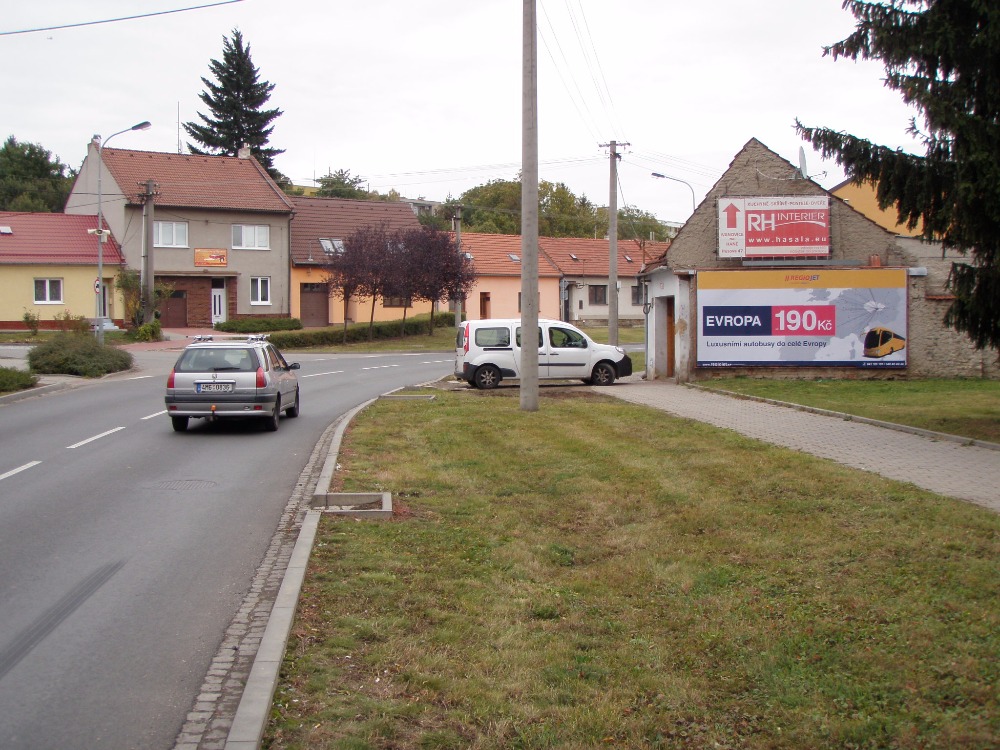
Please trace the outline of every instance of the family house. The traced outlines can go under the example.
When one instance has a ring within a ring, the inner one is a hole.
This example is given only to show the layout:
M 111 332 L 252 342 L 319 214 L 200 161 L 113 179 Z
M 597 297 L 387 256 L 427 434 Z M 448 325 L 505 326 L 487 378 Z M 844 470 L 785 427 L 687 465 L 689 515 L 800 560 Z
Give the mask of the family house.
M 821 187 L 755 138 L 747 143 L 672 242 L 668 252 L 652 263 L 644 276 L 651 305 L 646 368 L 649 376 L 694 380 L 726 374 L 808 377 L 1000 376 L 996 351 L 977 351 L 963 335 L 948 328 L 942 322 L 948 302 L 942 290 L 949 258 L 932 265 L 929 247 L 912 238 L 901 238 Z
M 41 329 L 57 327 L 56 317 L 108 318 L 121 325 L 124 312 L 121 295 L 115 291 L 113 279 L 125 262 L 114 234 L 105 237 L 103 243 L 98 243 L 96 215 L 70 215 L 55 213 L 0 212 L 0 329 L 25 329 L 25 313 L 35 316 Z M 97 285 L 98 247 L 101 247 L 104 281 Z
M 100 148 L 93 141 L 66 204 L 66 214 L 94 214 L 99 192 L 103 216 L 114 236 L 119 238 L 127 266 L 140 271 L 148 254 L 156 282 L 168 285 L 174 290 L 160 316 L 164 327 L 210 326 L 234 317 L 288 317 L 291 305 L 289 259 L 291 202 L 246 149 L 237 157 L 189 155 Z
M 291 264 L 291 316 L 299 318 L 305 327 L 324 326 L 369 319 L 371 301 L 355 298 L 345 301 L 330 297 L 324 266 L 342 249 L 344 239 L 365 226 L 383 227 L 388 231 L 418 229 L 420 225 L 411 207 L 405 203 L 296 196 L 291 198 L 295 213 L 292 225 L 290 250 Z M 406 307 L 411 309 L 410 314 L 430 312 L 430 303 L 391 298 L 376 303 L 375 320 L 401 319 Z

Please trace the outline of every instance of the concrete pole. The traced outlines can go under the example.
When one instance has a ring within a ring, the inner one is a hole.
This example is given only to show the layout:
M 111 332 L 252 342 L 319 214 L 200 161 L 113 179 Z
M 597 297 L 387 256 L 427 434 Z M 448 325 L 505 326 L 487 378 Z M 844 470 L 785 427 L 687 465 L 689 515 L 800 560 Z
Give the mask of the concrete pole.
M 609 344 L 616 346 L 618 342 L 618 246 L 617 235 L 618 231 L 617 200 L 618 187 L 617 182 L 617 143 L 613 139 L 610 143 L 610 177 L 609 200 L 609 273 L 608 296 L 608 332 Z
M 143 243 L 143 251 L 141 271 L 142 319 L 143 324 L 150 323 L 154 316 L 154 290 L 155 286 L 154 271 L 154 208 L 155 182 L 151 178 L 145 183 L 146 191 L 144 195 L 144 217 L 145 227 Z
M 461 231 L 462 213 L 462 205 L 456 205 L 457 215 L 453 216 L 453 222 L 456 235 L 456 247 L 460 260 L 460 265 L 462 261 Z M 454 300 L 455 313 L 456 338 L 458 332 L 462 326 L 462 309 L 463 299 L 460 297 Z
M 538 316 L 538 176 L 537 73 L 536 0 L 523 0 L 523 12 L 522 117 L 521 248 L 521 323 L 522 329 L 520 407 L 522 411 L 535 412 L 539 407 L 538 352 L 537 346 Z

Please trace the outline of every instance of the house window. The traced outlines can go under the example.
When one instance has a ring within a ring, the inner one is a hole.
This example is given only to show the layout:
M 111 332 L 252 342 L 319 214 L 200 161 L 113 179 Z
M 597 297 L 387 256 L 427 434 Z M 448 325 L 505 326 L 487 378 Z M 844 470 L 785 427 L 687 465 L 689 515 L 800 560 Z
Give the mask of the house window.
M 389 308 L 389 307 L 396 308 L 408 308 L 412 306 L 412 302 L 410 298 L 399 296 L 387 296 L 383 298 L 383 306 Z
M 639 306 L 643 304 L 642 293 L 642 285 L 636 285 L 631 287 L 631 304 L 634 306 Z
M 339 256 L 344 254 L 344 244 L 342 239 L 332 238 L 320 238 L 319 242 L 325 254 Z
M 154 221 L 153 243 L 155 247 L 188 247 L 188 226 L 187 222 Z
M 271 304 L 270 295 L 270 281 L 269 277 L 251 277 L 250 303 L 253 305 L 267 305 Z
M 269 249 L 269 225 L 232 225 L 232 243 L 234 249 Z
M 62 293 L 62 279 L 58 278 L 43 278 L 41 279 L 34 279 L 34 300 L 36 304 L 60 304 L 63 302 Z
M 589 303 L 592 305 L 607 305 L 607 285 L 591 285 L 588 287 L 589 291 Z

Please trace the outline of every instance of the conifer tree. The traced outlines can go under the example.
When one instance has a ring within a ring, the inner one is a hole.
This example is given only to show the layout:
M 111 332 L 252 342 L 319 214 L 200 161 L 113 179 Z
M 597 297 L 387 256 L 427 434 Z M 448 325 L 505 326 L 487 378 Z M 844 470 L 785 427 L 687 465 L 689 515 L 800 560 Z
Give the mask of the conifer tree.
M 953 264 L 949 286 L 955 298 L 946 315 L 945 324 L 965 333 L 978 348 L 1000 347 L 1000 4 L 991 0 L 845 0 L 844 7 L 858 19 L 855 31 L 848 38 L 824 50 L 835 58 L 882 60 L 886 71 L 885 85 L 899 92 L 905 102 L 918 108 L 924 122 L 921 128 L 914 117 L 908 130 L 923 143 L 924 155 L 911 154 L 831 129 L 795 125 L 801 136 L 827 157 L 834 157 L 854 182 L 876 185 L 879 204 L 883 209 L 893 206 L 911 229 L 922 223 L 924 237 L 967 254 L 967 261 Z
M 204 77 L 200 78 L 207 89 L 198 95 L 209 109 L 210 115 L 197 112 L 203 123 L 189 122 L 184 124 L 185 131 L 202 147 L 187 143 L 190 153 L 235 156 L 246 143 L 252 154 L 277 182 L 287 181 L 273 165 L 273 158 L 285 151 L 267 146 L 273 127 L 272 122 L 283 113 L 279 108 L 264 109 L 276 85 L 259 79 L 259 69 L 253 65 L 249 45 L 245 45 L 241 32 L 234 28 L 231 38 L 224 38 L 222 62 L 212 59 L 208 65 L 216 82 Z

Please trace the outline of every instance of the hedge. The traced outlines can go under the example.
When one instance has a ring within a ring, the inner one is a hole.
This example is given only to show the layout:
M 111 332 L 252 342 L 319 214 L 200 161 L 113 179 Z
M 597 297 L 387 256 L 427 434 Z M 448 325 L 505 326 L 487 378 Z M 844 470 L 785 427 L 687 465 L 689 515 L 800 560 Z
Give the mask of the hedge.
M 299 330 L 303 327 L 301 322 L 298 318 L 260 317 L 253 318 L 243 318 L 231 320 L 215 324 L 214 329 L 221 332 L 240 333 L 262 333 L 266 332 Z
M 269 340 L 280 349 L 320 346 L 341 345 L 347 343 L 361 343 L 369 341 L 369 327 L 367 323 L 355 323 L 348 326 L 345 333 L 344 326 L 340 326 L 297 332 L 278 332 L 269 336 Z M 405 325 L 400 321 L 382 321 L 373 323 L 371 336 L 372 340 L 393 339 L 398 338 L 402 335 L 427 335 L 429 315 L 420 315 L 406 320 Z M 434 315 L 434 326 L 438 328 L 454 326 L 454 312 L 439 312 Z

